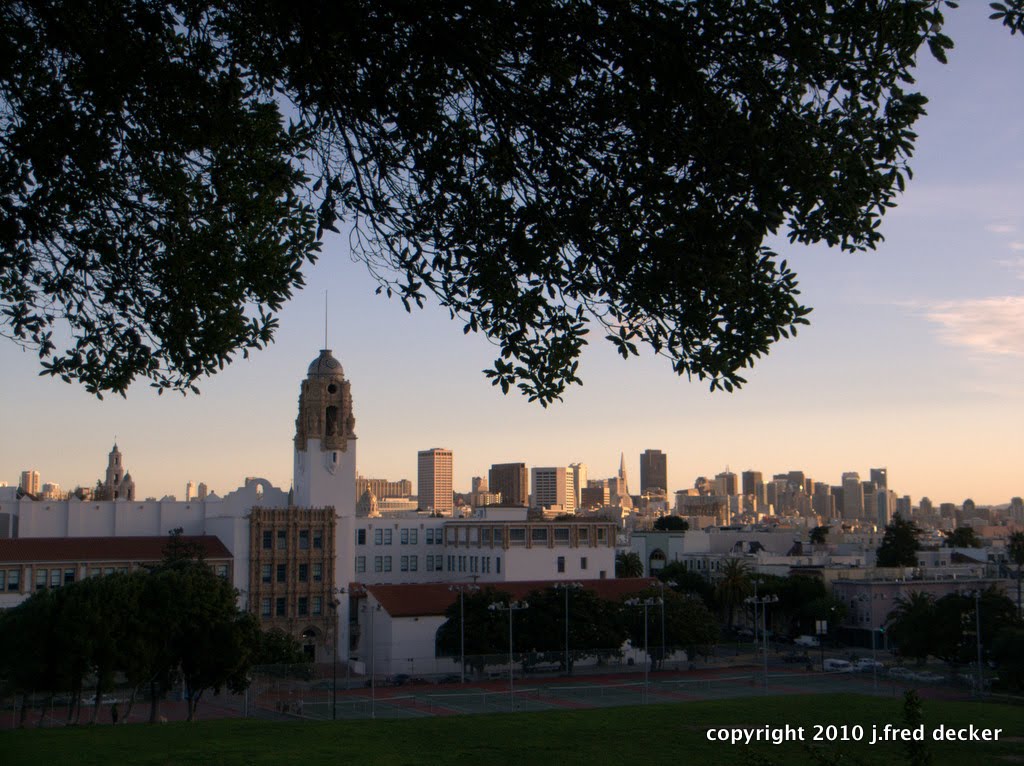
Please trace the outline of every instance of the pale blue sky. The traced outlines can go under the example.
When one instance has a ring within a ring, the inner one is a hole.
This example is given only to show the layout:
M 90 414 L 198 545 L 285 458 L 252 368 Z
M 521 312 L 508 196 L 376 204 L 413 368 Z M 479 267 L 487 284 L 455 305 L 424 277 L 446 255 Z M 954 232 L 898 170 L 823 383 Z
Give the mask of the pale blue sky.
M 932 100 L 920 125 L 913 182 L 883 226 L 887 241 L 875 253 L 852 255 L 826 249 L 777 245 L 797 269 L 813 324 L 757 365 L 743 390 L 728 396 L 676 377 L 666 361 L 648 356 L 624 362 L 602 341 L 587 350 L 580 367 L 584 385 L 567 391 L 564 402 L 544 410 L 515 395 L 504 397 L 480 374 L 492 362 L 492 348 L 435 308 L 407 315 L 399 304 L 373 294 L 374 284 L 363 266 L 350 260 L 343 236 L 328 241 L 321 261 L 307 272 L 309 287 L 282 312 L 277 344 L 202 384 L 202 396 L 154 395 L 145 383 L 132 387 L 127 400 L 111 397 L 99 401 L 73 386 L 38 376 L 36 356 L 0 342 L 0 395 L 5 406 L 0 444 L 0 481 L 17 482 L 19 471 L 30 467 L 66 488 L 93 483 L 102 473 L 115 434 L 142 495 L 182 494 L 190 478 L 224 494 L 252 474 L 288 487 L 299 381 L 323 344 L 323 289 L 331 292 L 330 343 L 352 383 L 358 436 L 358 466 L 364 475 L 415 480 L 416 450 L 440 445 L 454 450 L 456 488 L 463 490 L 493 462 L 523 461 L 530 465 L 588 463 L 592 478 L 612 475 L 624 450 L 636 490 L 639 452 L 648 447 L 668 452 L 671 488 L 690 486 L 695 475 L 753 468 L 768 474 L 801 468 L 814 478 L 838 484 L 841 472 L 887 465 L 892 489 L 936 501 L 1002 503 L 1024 492 L 1024 289 L 1024 42 L 987 19 L 987 5 L 971 0 L 949 15 L 949 32 L 957 44 L 947 67 L 923 60 L 918 86 Z

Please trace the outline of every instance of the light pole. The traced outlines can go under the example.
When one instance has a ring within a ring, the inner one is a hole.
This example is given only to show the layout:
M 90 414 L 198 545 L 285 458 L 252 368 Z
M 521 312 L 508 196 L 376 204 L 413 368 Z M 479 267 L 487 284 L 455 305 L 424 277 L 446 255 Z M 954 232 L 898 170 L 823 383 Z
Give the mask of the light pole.
M 981 590 L 975 590 L 962 594 L 968 596 L 974 596 L 975 604 L 976 640 L 977 662 L 977 693 L 979 697 L 983 696 L 983 674 L 981 633 L 980 618 L 980 604 Z
M 571 675 L 570 655 L 569 644 L 569 594 L 570 590 L 579 589 L 583 587 L 582 583 L 576 582 L 566 582 L 564 583 L 557 583 L 552 586 L 556 589 L 563 590 L 565 595 L 565 669 L 567 675 Z
M 661 669 L 664 670 L 664 664 L 667 654 L 666 641 L 665 600 L 664 595 L 666 586 L 674 588 L 679 584 L 674 580 L 662 581 L 659 579 L 661 606 Z
M 764 685 L 767 689 L 768 681 L 768 645 L 767 622 L 766 618 L 768 606 L 777 603 L 779 600 L 777 596 L 774 594 L 762 597 L 748 597 L 744 602 L 755 605 L 755 615 L 758 604 L 762 607 L 761 611 L 762 613 L 763 657 L 764 679 Z
M 455 592 L 459 592 L 460 612 L 460 683 L 465 683 L 465 632 L 464 609 L 464 596 L 465 592 L 475 592 L 481 590 L 474 584 L 457 584 L 449 587 L 449 591 Z
M 658 605 L 664 602 L 662 598 L 649 598 L 642 600 L 634 598 L 626 600 L 625 604 L 632 607 L 643 607 L 644 613 L 644 651 L 645 655 L 644 668 L 644 681 L 643 704 L 647 704 L 648 688 L 649 652 L 648 649 L 648 611 L 649 607 Z
M 371 718 L 375 718 L 375 655 L 374 632 L 374 614 L 382 609 L 379 603 L 374 608 L 370 608 L 368 604 L 364 604 L 362 608 L 363 614 L 368 614 L 369 618 L 370 667 L 369 671 L 370 675 L 371 697 Z
M 329 604 L 334 614 L 334 620 L 332 664 L 332 720 L 336 720 L 337 716 L 337 675 L 338 643 L 341 636 L 339 629 L 339 620 L 338 609 L 341 603 L 338 596 L 346 594 L 345 588 L 332 589 L 332 598 Z
M 509 618 L 509 672 L 510 706 L 514 712 L 514 672 L 513 649 L 513 612 L 529 608 L 529 604 L 525 601 L 519 602 L 511 601 L 507 604 L 499 602 L 491 603 L 487 608 L 492 611 L 507 611 Z

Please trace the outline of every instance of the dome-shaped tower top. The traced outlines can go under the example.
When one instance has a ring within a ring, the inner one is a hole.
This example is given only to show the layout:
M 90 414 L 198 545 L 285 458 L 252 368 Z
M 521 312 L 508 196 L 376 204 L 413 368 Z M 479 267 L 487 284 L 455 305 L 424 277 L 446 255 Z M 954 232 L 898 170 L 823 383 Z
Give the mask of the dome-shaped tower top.
M 330 349 L 323 349 L 318 357 L 309 365 L 308 372 L 308 377 L 327 378 L 333 378 L 344 379 L 344 372 L 341 363 L 333 356 Z

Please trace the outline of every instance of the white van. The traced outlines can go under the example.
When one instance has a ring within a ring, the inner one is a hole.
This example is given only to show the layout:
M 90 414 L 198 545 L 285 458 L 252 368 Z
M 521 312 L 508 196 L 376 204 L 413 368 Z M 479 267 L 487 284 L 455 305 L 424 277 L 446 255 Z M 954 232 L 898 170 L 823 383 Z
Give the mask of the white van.
M 825 672 L 844 673 L 850 673 L 854 672 L 854 668 L 851 662 L 840 659 L 826 659 L 823 664 L 823 669 Z
M 805 647 L 819 647 L 819 641 L 817 637 L 810 635 L 802 635 L 794 639 L 794 644 Z

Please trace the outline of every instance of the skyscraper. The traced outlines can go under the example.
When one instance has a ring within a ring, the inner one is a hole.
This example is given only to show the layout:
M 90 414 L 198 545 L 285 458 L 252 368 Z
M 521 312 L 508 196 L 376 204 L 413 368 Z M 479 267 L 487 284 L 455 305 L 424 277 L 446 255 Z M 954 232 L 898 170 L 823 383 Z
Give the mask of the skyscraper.
M 508 464 L 493 464 L 489 470 L 488 479 L 490 492 L 501 494 L 502 505 L 509 506 L 527 506 L 529 497 L 528 476 L 526 467 L 524 463 L 512 463 Z
M 842 515 L 845 520 L 862 519 L 865 513 L 864 500 L 864 489 L 857 472 L 844 472 L 842 476 L 843 498 Z
M 586 464 L 580 463 L 572 463 L 569 467 L 573 480 L 575 503 L 575 508 L 579 509 L 582 505 L 582 490 L 588 485 L 588 468 Z
M 38 471 L 34 470 L 26 470 L 21 473 L 20 486 L 21 490 L 26 493 L 35 496 L 39 495 L 41 490 L 40 481 L 40 475 Z
M 651 489 L 661 489 L 667 493 L 667 455 L 660 450 L 648 449 L 640 455 L 640 489 L 641 495 L 646 494 Z
M 573 484 L 573 471 L 564 467 L 536 467 L 531 469 L 532 505 L 537 508 L 561 507 L 564 511 L 570 513 L 575 512 L 576 506 L 576 493 Z
M 420 508 L 450 515 L 453 510 L 453 492 L 452 487 L 453 465 L 453 452 L 440 447 L 418 452 L 418 500 Z
M 877 489 L 888 490 L 887 473 L 887 468 L 874 468 L 870 469 L 870 481 L 875 484 Z

